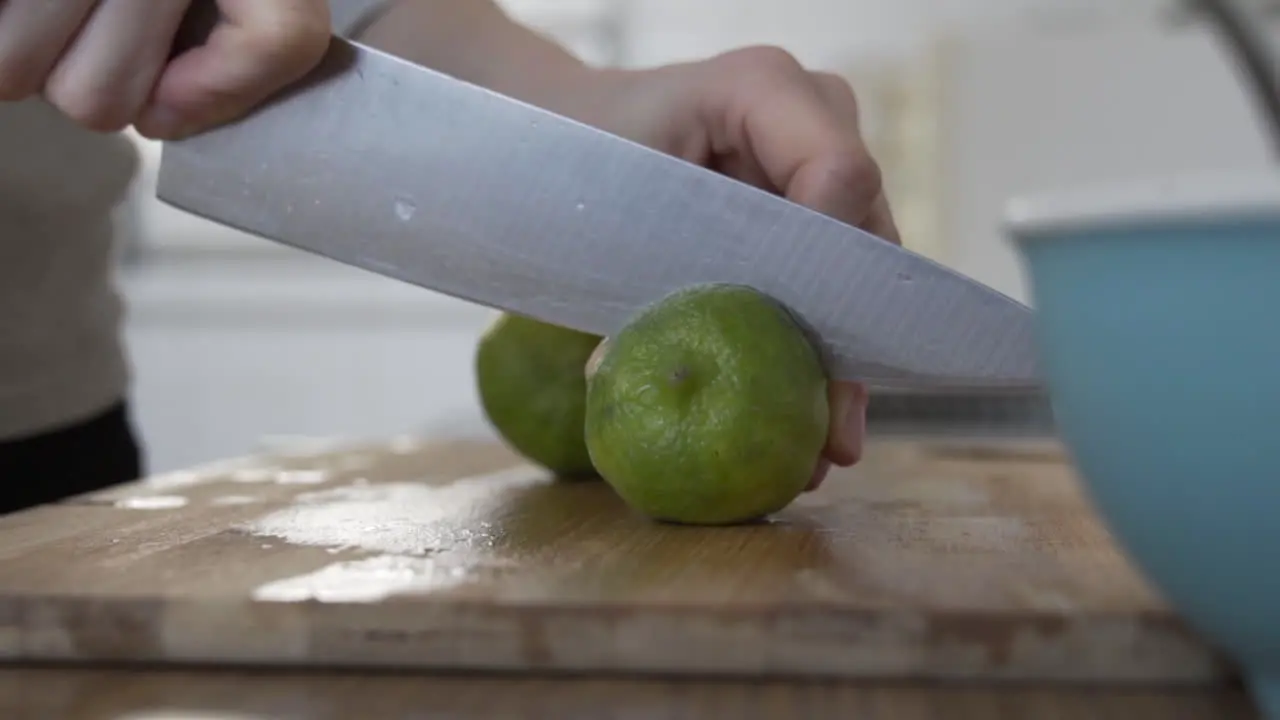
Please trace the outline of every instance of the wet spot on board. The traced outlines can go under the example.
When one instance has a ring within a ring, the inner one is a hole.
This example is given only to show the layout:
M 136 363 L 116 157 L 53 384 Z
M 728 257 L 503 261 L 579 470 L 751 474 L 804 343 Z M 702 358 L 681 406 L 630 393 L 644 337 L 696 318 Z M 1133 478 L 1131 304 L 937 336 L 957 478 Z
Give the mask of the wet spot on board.
M 227 476 L 249 471 L 262 463 L 262 459 L 254 457 L 242 457 L 210 463 L 199 467 L 162 473 L 150 476 L 139 481 L 138 486 L 151 490 L 166 490 L 183 488 L 225 480 Z
M 344 548 L 389 555 L 414 556 L 467 548 L 483 549 L 494 546 L 500 533 L 484 519 L 494 506 L 501 503 L 506 492 L 553 481 L 543 470 L 529 465 L 521 465 L 498 472 L 465 478 L 442 485 L 410 482 L 382 484 L 356 483 L 298 495 L 290 505 L 238 528 L 257 537 L 278 539 L 293 545 L 329 548 Z

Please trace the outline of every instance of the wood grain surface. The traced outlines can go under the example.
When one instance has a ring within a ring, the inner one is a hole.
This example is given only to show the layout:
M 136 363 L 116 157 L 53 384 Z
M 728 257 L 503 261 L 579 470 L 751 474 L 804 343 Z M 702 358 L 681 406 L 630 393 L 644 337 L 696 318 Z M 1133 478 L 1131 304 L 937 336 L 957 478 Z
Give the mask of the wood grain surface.
M 522 678 L 372 674 L 152 671 L 126 670 L 0 669 L 0 716 L 8 720 L 466 720 L 704 720 L 718 718 L 773 720 L 781 718 L 891 720 L 1251 720 L 1260 716 L 1239 688 L 1158 690 L 1047 686 L 1011 687 L 768 681 L 759 683 L 656 680 Z
M 634 515 L 601 482 L 555 483 L 493 443 L 396 441 L 386 444 L 257 458 L 153 478 L 125 488 L 0 519 L 0 656 L 16 660 L 146 661 L 772 676 L 1190 683 L 1221 683 L 1232 672 L 1136 575 L 1092 513 L 1060 451 L 1054 445 L 879 441 L 857 468 L 839 473 L 767 522 L 734 528 L 695 528 L 656 524 Z

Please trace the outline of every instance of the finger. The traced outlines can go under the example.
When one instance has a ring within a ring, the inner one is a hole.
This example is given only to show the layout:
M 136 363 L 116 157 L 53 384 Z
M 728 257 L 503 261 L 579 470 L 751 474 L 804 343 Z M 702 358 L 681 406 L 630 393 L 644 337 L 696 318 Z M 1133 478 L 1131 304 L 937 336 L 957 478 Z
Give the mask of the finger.
M 849 84 L 842 77 L 830 73 L 816 72 L 811 75 L 818 89 L 830 107 L 857 133 L 860 122 L 858 102 Z M 856 226 L 895 244 L 901 245 L 901 238 L 882 186 L 879 193 L 870 203 L 866 217 L 859 222 L 853 222 Z M 881 187 L 884 180 L 881 176 Z
M 865 437 L 865 420 L 868 397 L 865 387 L 855 383 L 831 382 L 828 386 L 829 405 L 831 409 L 830 427 L 827 443 L 816 465 L 805 491 L 817 490 L 826 479 L 833 465 L 848 467 L 860 461 Z
M 859 106 L 851 88 L 847 82 L 838 75 L 817 72 L 812 74 L 813 80 L 829 106 L 854 129 L 859 126 Z M 882 189 L 869 205 L 866 217 L 854 225 L 895 244 L 901 244 L 901 239 L 885 195 Z
M 95 5 L 96 0 L 6 0 L 0 3 L 0 101 L 20 101 L 39 93 L 60 56 Z
M 832 107 L 811 75 L 792 58 L 781 51 L 760 48 L 724 55 L 708 66 L 710 125 L 713 146 L 722 153 L 730 149 L 751 152 L 774 186 L 792 200 L 854 225 L 863 222 L 880 190 L 880 172 L 857 132 L 856 118 Z M 726 83 L 724 78 L 739 78 Z
M 842 77 L 834 73 L 822 72 L 810 72 L 809 74 L 819 93 L 831 109 L 847 127 L 848 132 L 855 133 L 860 133 L 860 107 L 850 84 Z
M 53 104 L 81 124 L 94 130 L 117 131 L 131 124 L 145 104 L 158 77 L 167 60 L 172 39 L 190 0 L 102 0 L 94 10 L 83 27 L 59 60 L 44 88 L 44 95 Z
M 714 156 L 708 164 L 708 168 L 716 172 L 726 175 L 744 183 L 773 194 L 781 194 L 781 189 L 774 186 L 767 173 L 749 152 L 730 152 L 722 155 Z
M 887 199 L 883 191 L 873 202 L 867 218 L 859 227 L 881 238 L 898 245 L 902 245 L 902 240 Z
M 213 31 L 206 43 L 179 56 L 164 69 L 149 103 L 137 125 L 139 132 L 148 137 L 167 139 L 183 136 L 235 119 L 289 83 L 300 78 L 321 60 L 331 38 L 327 0 L 220 0 L 223 22 Z
M 808 74 L 817 93 L 848 138 L 852 146 L 847 155 L 831 168 L 819 167 L 813 175 L 804 179 L 813 181 L 811 187 L 803 184 L 793 190 L 797 197 L 810 198 L 799 201 L 835 216 L 848 223 L 864 229 L 874 211 L 876 199 L 883 196 L 881 171 L 862 138 L 860 130 L 860 107 L 849 83 L 838 75 L 818 72 Z
M 843 467 L 850 466 L 858 462 L 861 458 L 865 428 L 865 416 L 868 400 L 868 395 L 865 386 L 855 383 L 831 381 L 828 386 L 829 406 L 831 410 L 828 438 L 823 455 L 835 465 Z

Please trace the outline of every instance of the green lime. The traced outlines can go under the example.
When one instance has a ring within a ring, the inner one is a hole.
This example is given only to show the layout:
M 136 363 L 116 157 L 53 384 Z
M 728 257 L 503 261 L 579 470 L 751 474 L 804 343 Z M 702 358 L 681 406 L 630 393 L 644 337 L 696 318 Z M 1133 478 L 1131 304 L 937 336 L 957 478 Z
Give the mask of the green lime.
M 593 360 L 587 390 L 586 441 L 596 469 L 630 507 L 655 519 L 688 524 L 730 524 L 757 519 L 784 508 L 805 489 L 826 439 L 829 419 L 825 372 L 818 352 L 789 312 L 772 298 L 750 288 L 731 285 L 704 285 L 678 291 L 642 311 L 605 344 Z
M 576 478 L 595 475 L 584 437 L 584 419 L 586 388 L 584 372 L 586 362 L 600 341 L 599 337 L 516 315 L 503 314 L 486 330 L 479 343 L 474 360 L 480 401 L 487 418 L 505 441 L 522 456 L 564 478 Z

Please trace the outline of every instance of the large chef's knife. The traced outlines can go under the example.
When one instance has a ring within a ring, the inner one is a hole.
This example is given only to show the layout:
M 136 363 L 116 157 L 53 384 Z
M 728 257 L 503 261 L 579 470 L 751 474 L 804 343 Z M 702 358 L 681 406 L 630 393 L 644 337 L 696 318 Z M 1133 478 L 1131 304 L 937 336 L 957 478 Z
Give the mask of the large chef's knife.
M 642 307 L 683 286 L 709 282 L 745 284 L 770 295 L 791 309 L 819 339 L 833 376 L 881 386 L 916 389 L 1039 388 L 1029 309 L 1004 295 L 879 238 L 742 183 L 595 129 L 352 42 L 335 38 L 322 64 L 310 76 L 246 119 L 163 148 L 157 195 L 169 204 L 223 224 L 451 296 L 605 336 L 615 331 Z

